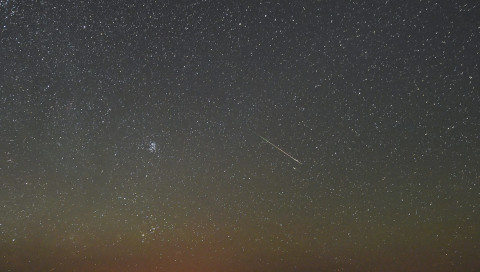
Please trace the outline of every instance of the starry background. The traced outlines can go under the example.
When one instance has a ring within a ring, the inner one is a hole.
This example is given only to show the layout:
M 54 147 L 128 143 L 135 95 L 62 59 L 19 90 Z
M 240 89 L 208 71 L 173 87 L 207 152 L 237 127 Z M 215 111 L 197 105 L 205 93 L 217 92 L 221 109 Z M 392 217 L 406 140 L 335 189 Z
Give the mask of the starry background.
M 4 271 L 480 271 L 480 7 L 477 1 L 174 1 L 26 1 L 0 0 L 0 269 Z M 303 163 L 299 164 L 259 138 L 263 136 Z

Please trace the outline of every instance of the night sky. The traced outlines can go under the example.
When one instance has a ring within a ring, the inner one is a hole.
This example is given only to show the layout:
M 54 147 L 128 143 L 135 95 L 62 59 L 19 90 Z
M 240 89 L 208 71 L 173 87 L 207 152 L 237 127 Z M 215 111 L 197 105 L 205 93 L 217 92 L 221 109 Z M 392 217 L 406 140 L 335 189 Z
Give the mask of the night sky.
M 32 1 L 0 0 L 0 271 L 442 271 L 480 271 L 480 5 L 478 1 L 306 1 Z

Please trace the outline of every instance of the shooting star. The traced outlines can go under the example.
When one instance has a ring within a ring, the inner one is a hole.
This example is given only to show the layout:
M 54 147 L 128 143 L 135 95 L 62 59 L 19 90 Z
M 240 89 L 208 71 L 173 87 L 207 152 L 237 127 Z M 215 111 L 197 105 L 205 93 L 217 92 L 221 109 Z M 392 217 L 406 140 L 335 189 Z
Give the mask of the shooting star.
M 268 140 L 260 135 L 257 135 L 260 137 L 265 141 L 286 155 L 293 160 L 301 165 L 302 165 L 302 163 L 291 155 L 286 152 L 277 146 L 272 143 Z

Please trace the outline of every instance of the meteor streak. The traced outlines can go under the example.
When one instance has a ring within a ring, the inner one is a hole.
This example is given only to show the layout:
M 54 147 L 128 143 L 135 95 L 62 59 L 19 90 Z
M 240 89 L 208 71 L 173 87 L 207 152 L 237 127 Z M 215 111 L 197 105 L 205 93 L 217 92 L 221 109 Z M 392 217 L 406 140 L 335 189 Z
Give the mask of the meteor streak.
M 293 160 L 300 164 L 302 164 L 301 162 L 283 150 L 277 146 L 272 143 L 268 140 L 260 135 L 257 135 L 260 137 L 265 141 L 286 155 Z

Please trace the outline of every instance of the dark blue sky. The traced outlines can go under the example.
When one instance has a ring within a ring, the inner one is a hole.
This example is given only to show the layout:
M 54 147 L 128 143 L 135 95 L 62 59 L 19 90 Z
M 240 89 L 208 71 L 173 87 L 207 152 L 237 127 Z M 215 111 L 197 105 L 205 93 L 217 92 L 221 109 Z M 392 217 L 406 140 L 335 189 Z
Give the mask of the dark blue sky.
M 0 269 L 7 271 L 51 270 L 62 271 L 474 271 L 480 269 L 479 226 L 480 139 L 479 4 L 474 1 L 262 1 L 256 2 L 232 1 L 20 1 L 0 1 Z M 301 165 L 261 139 L 260 135 L 301 161 Z

